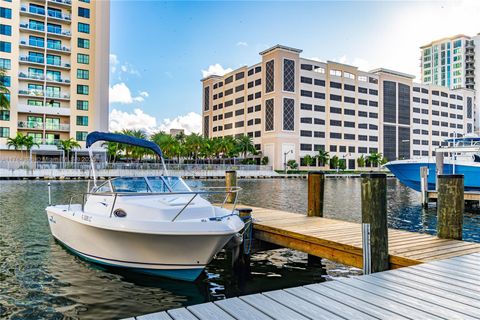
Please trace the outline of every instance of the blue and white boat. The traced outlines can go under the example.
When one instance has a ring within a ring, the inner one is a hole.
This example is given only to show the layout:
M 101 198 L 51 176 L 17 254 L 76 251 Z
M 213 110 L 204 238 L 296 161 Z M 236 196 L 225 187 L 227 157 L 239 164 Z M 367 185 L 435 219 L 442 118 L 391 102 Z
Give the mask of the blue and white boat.
M 200 275 L 205 267 L 213 258 L 245 225 L 236 211 L 213 205 L 202 196 L 213 194 L 227 194 L 239 192 L 240 188 L 220 189 L 194 191 L 179 177 L 169 175 L 164 164 L 164 175 L 140 177 L 117 177 L 97 185 L 94 160 L 91 155 L 94 186 L 84 194 L 82 203 L 65 205 L 51 205 L 46 208 L 51 233 L 56 240 L 72 252 L 86 260 L 99 264 L 123 268 L 147 274 L 158 275 L 180 280 L 193 281 Z M 161 149 L 152 142 L 117 134 L 93 132 L 87 136 L 87 148 L 97 141 L 109 141 L 148 148 L 154 152 L 163 160 Z
M 437 148 L 436 152 L 442 152 L 445 156 L 444 161 L 443 174 L 464 174 L 464 184 L 465 190 L 476 191 L 480 191 L 480 137 L 463 137 L 465 138 L 452 139 L 446 140 L 448 146 Z M 404 160 L 398 160 L 389 162 L 385 165 L 395 176 L 403 184 L 417 191 L 421 191 L 420 167 L 428 167 L 429 171 L 428 180 L 428 189 L 433 190 L 436 186 L 436 158 L 424 158 L 420 158 Z

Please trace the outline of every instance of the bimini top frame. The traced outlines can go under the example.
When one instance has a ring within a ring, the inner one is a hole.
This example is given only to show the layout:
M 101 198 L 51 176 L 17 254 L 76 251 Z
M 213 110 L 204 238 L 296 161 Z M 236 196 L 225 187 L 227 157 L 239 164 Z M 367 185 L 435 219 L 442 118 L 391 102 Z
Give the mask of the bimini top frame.
M 113 133 L 103 132 L 94 131 L 87 135 L 86 142 L 86 146 L 89 151 L 90 162 L 91 164 L 94 181 L 94 186 L 97 187 L 96 181 L 96 177 L 94 164 L 93 153 L 91 147 L 95 142 L 100 141 L 115 142 L 135 146 L 146 148 L 151 150 L 158 155 L 161 160 L 164 172 L 164 175 L 168 175 L 167 169 L 164 160 L 162 151 L 158 145 L 153 142 L 146 140 L 126 135 Z

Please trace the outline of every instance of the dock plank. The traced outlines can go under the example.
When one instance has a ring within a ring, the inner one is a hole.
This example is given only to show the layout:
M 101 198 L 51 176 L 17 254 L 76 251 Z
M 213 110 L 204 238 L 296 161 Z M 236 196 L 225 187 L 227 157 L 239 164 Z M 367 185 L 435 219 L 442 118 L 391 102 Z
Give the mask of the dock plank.
M 148 314 L 136 317 L 137 320 L 172 320 L 172 319 L 165 310 L 164 312 L 160 312 Z
M 265 320 L 272 319 L 272 318 L 266 315 L 266 314 L 255 308 L 238 298 L 229 298 L 231 299 L 219 300 L 214 303 L 229 314 L 237 319 Z
M 274 319 L 285 320 L 300 320 L 309 319 L 287 307 L 271 299 L 264 295 L 260 294 L 254 294 L 240 297 L 240 299 L 247 303 L 266 314 Z
M 309 302 L 287 292 L 283 290 L 274 291 L 263 293 L 268 297 L 287 307 L 294 307 L 295 311 L 307 317 L 312 319 L 325 320 L 341 320 L 345 319 L 337 315 Z
M 203 303 L 204 304 L 195 305 L 187 307 L 188 310 L 198 318 L 201 320 L 233 320 L 235 319 L 223 310 L 218 306 L 211 302 Z
M 175 320 L 198 320 L 198 318 L 185 308 L 178 308 L 176 309 L 168 310 L 167 313 Z

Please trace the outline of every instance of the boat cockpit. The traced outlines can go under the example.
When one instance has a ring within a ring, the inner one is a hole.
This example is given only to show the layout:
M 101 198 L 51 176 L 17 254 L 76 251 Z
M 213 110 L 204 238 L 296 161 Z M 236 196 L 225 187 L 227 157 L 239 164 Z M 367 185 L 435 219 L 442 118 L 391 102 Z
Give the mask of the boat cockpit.
M 189 186 L 180 177 L 174 176 L 150 176 L 146 177 L 121 177 L 110 179 L 92 190 L 92 193 L 173 193 L 193 192 L 192 191 Z

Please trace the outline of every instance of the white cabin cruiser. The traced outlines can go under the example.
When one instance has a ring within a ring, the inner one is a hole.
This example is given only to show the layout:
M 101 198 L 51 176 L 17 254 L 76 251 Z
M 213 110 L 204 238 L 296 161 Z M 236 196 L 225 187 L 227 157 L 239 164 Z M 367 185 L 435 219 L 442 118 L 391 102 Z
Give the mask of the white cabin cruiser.
M 135 271 L 183 280 L 192 281 L 198 277 L 204 268 L 235 234 L 242 230 L 244 224 L 236 211 L 214 206 L 201 196 L 208 194 L 227 194 L 239 192 L 239 188 L 224 190 L 214 188 L 210 190 L 192 191 L 180 177 L 166 175 L 149 177 L 120 177 L 111 179 L 98 186 L 94 173 L 94 187 L 83 195 L 83 204 L 55 205 L 46 208 L 52 236 L 74 253 L 87 260 L 100 264 L 131 269 Z M 87 147 L 100 140 L 124 143 L 151 148 L 162 158 L 161 152 L 157 145 L 151 142 L 117 134 L 93 132 L 87 138 Z M 92 171 L 94 172 L 94 164 L 92 159 Z

